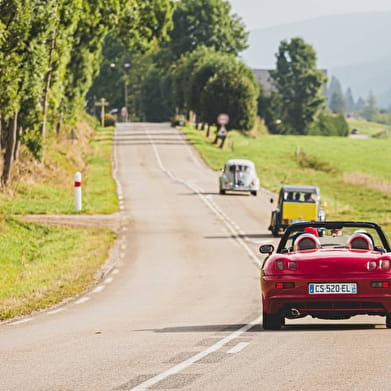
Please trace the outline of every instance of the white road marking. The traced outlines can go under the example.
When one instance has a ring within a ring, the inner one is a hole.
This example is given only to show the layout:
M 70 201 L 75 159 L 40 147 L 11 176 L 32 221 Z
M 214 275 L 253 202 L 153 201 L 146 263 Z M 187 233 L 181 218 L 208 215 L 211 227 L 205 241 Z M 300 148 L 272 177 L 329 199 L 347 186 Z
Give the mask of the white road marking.
M 106 288 L 102 285 L 97 286 L 95 289 L 94 288 L 92 292 L 95 293 L 99 293 L 105 289 Z
M 226 352 L 229 354 L 235 354 L 239 352 L 249 345 L 249 342 L 241 342 Z
M 56 314 L 63 311 L 65 309 L 61 308 L 60 308 L 46 312 L 50 315 Z
M 157 148 L 152 138 L 150 133 L 145 129 L 145 133 L 149 139 L 151 143 L 159 168 L 171 178 L 178 182 L 183 184 L 188 187 L 196 193 L 201 199 L 222 221 L 225 225 L 235 237 L 237 241 L 245 250 L 255 265 L 259 268 L 261 267 L 261 263 L 258 257 L 248 245 L 247 246 L 246 240 L 239 236 L 238 230 L 241 228 L 235 229 L 234 224 L 235 224 L 231 219 L 231 218 L 224 213 L 213 200 L 204 195 L 205 191 L 197 185 L 191 183 L 186 180 L 176 177 L 173 173 L 166 169 L 163 164 L 159 153 Z
M 26 318 L 12 322 L 12 325 L 17 325 L 21 324 L 26 323 L 32 320 L 32 318 Z
M 254 320 L 216 343 L 203 351 L 198 353 L 192 357 L 152 378 L 129 390 L 130 391 L 141 391 L 145 390 L 170 376 L 178 373 L 189 367 L 198 361 L 210 354 L 218 350 L 225 345 L 250 329 L 261 322 L 262 317 L 259 317 Z
M 110 284 L 113 280 L 113 278 L 111 277 L 109 277 L 104 280 L 104 284 Z
M 127 247 L 127 245 L 125 244 L 121 244 L 120 248 L 123 250 L 125 250 Z
M 82 304 L 90 300 L 90 297 L 83 297 L 79 299 L 80 300 L 75 301 L 75 304 Z
M 117 268 L 113 270 L 112 273 L 113 274 L 118 274 L 119 272 L 119 268 L 118 270 Z M 113 279 L 112 278 L 112 277 L 110 277 L 106 280 L 111 279 L 110 283 Z
M 236 241 L 243 247 L 257 266 L 260 266 L 260 261 L 243 239 L 238 235 L 239 227 L 235 228 L 233 221 L 220 209 L 211 197 L 206 196 L 202 193 L 206 193 L 200 187 L 185 180 L 178 178 L 171 172 L 165 168 L 161 160 L 160 155 L 155 145 L 149 132 L 146 129 L 145 132 L 151 143 L 159 168 L 170 178 L 188 187 L 196 193 L 201 199 L 216 215 L 220 219 L 231 234 L 235 236 Z M 215 344 L 177 365 L 146 381 L 131 389 L 133 391 L 140 391 L 145 390 L 170 376 L 178 373 L 182 371 L 208 355 L 218 350 L 225 345 L 261 322 L 263 316 L 261 316 L 219 341 Z M 237 344 L 236 349 L 243 349 L 246 345 Z

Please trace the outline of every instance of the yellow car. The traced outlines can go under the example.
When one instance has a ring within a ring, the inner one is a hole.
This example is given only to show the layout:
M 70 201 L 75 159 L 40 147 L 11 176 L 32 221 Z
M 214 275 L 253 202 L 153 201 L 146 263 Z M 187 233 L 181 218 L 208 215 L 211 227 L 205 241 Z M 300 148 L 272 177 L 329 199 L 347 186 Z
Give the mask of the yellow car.
M 303 221 L 325 221 L 325 214 L 320 205 L 320 195 L 319 188 L 314 186 L 288 185 L 281 186 L 281 188 L 276 209 L 272 211 L 271 221 L 269 229 L 275 237 L 279 236 L 280 232 L 285 230 L 291 224 Z M 274 202 L 272 198 L 270 202 Z

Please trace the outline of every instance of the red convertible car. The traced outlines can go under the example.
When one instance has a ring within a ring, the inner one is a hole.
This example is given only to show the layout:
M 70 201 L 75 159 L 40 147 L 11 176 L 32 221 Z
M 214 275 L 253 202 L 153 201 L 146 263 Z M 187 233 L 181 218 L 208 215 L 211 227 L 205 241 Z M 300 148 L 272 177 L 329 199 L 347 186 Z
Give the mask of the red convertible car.
M 362 314 L 386 316 L 386 328 L 391 328 L 391 251 L 387 238 L 379 225 L 368 222 L 329 222 L 304 222 L 293 224 L 287 228 L 274 254 L 274 246 L 270 244 L 260 245 L 260 253 L 268 255 L 264 261 L 261 270 L 261 284 L 263 311 L 263 328 L 267 330 L 277 330 L 283 326 L 286 318 L 291 319 L 309 316 L 322 319 L 347 319 L 352 316 Z

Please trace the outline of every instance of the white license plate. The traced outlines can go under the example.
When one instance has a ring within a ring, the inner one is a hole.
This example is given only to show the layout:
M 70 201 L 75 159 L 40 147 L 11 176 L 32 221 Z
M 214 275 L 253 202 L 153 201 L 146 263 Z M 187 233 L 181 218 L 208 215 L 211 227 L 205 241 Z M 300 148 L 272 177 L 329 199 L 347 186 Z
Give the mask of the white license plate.
M 357 294 L 357 283 L 309 283 L 309 294 Z

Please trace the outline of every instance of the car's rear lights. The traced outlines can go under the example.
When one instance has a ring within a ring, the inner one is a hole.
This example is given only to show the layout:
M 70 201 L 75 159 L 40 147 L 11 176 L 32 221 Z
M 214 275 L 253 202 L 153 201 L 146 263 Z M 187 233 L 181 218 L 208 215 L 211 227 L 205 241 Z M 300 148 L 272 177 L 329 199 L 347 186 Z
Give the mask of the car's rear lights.
M 367 266 L 368 270 L 375 270 L 377 268 L 377 264 L 376 261 L 368 261 Z
M 368 270 L 374 270 L 378 268 L 382 270 L 390 270 L 391 266 L 391 261 L 387 259 L 383 259 L 379 261 L 378 262 L 373 260 L 374 261 L 369 261 L 367 262 L 367 266 Z
M 289 219 L 284 219 L 283 221 L 285 225 L 289 225 L 290 221 L 289 223 Z
M 293 271 L 297 270 L 297 263 L 293 261 L 289 261 L 288 264 L 288 269 L 291 270 L 295 270 Z
M 276 288 L 279 289 L 287 289 L 294 288 L 295 286 L 294 282 L 277 282 L 275 285 Z
M 370 285 L 371 285 L 372 288 L 389 288 L 390 286 L 390 282 L 388 281 L 372 281 Z
M 285 262 L 282 260 L 277 260 L 275 263 L 276 270 L 281 271 L 285 269 Z
M 390 268 L 390 260 L 386 259 L 384 259 L 380 261 L 380 269 L 385 270 L 391 269 Z
M 276 270 L 278 271 L 282 271 L 287 269 L 292 271 L 296 271 L 297 269 L 297 263 L 294 261 L 276 260 L 275 265 Z

